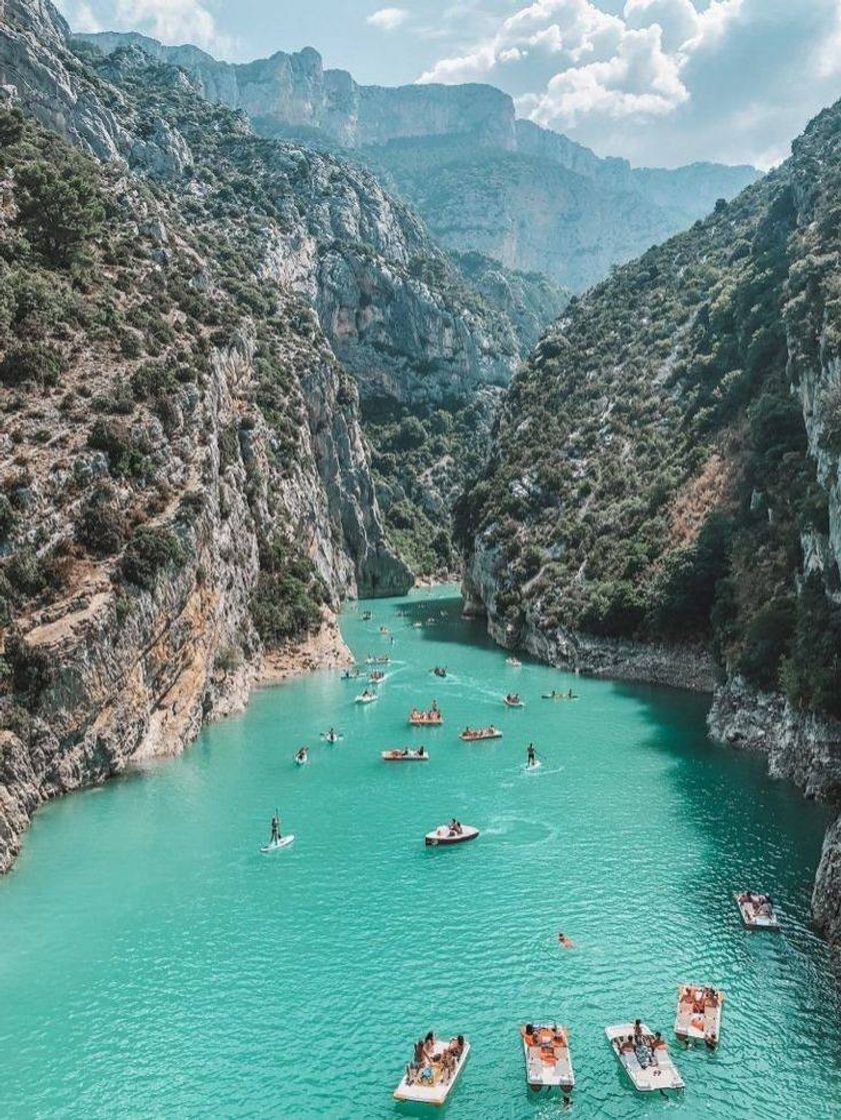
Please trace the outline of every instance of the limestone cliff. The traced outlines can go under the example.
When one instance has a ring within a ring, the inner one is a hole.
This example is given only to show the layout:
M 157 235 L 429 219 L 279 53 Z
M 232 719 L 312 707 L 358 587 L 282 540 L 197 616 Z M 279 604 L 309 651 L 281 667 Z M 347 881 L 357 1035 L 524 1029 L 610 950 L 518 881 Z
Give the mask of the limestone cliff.
M 726 687 L 717 697 L 713 726 L 727 739 L 765 745 L 773 771 L 796 781 L 809 795 L 838 800 L 841 747 L 841 363 L 837 282 L 841 188 L 841 103 L 819 115 L 794 144 L 791 160 L 685 233 L 653 249 L 571 304 L 515 378 L 503 402 L 485 475 L 459 503 L 458 519 L 467 544 L 465 592 L 469 602 L 488 613 L 491 631 L 502 643 L 599 671 L 661 679 L 662 651 L 680 665 L 700 650 Z M 828 837 L 813 902 L 816 920 L 835 942 L 841 940 L 838 827 Z M 709 689 L 712 675 L 698 664 L 693 682 Z M 754 721 L 766 734 L 744 731 Z
M 180 750 L 206 719 L 243 704 L 267 648 L 290 643 L 319 626 L 342 595 L 402 593 L 413 578 L 385 540 L 358 418 L 358 390 L 321 328 L 312 291 L 326 246 L 315 235 L 378 237 L 398 260 L 415 228 L 401 210 L 395 219 L 381 193 L 368 200 L 363 176 L 342 190 L 340 165 L 304 155 L 254 141 L 233 114 L 208 107 L 176 70 L 149 66 L 146 56 L 116 58 L 98 73 L 83 64 L 67 46 L 67 28 L 50 4 L 8 1 L 0 22 L 0 373 L 0 778 L 0 870 L 10 867 L 31 814 L 47 798 L 109 777 L 136 759 Z M 276 252 L 285 238 L 301 252 L 285 254 L 294 276 L 279 271 Z M 318 202 L 319 177 L 332 179 L 333 205 Z M 304 199 L 308 191 L 319 217 L 306 229 Z M 266 194 L 243 177 L 252 160 Z
M 129 43 L 189 71 L 205 97 L 247 112 L 261 135 L 294 138 L 315 146 L 341 149 L 375 171 L 385 188 L 415 207 L 440 245 L 458 252 L 479 252 L 514 270 L 540 272 L 562 286 L 580 289 L 605 276 L 612 265 L 626 260 L 704 215 L 719 197 L 730 198 L 757 176 L 753 168 L 702 164 L 676 169 L 632 169 L 625 159 L 603 159 L 564 136 L 515 117 L 513 99 L 489 85 L 415 85 L 392 88 L 359 85 L 344 71 L 324 70 L 320 56 L 313 48 L 238 65 L 219 62 L 194 47 L 169 47 L 137 34 L 101 33 L 79 37 L 107 54 Z

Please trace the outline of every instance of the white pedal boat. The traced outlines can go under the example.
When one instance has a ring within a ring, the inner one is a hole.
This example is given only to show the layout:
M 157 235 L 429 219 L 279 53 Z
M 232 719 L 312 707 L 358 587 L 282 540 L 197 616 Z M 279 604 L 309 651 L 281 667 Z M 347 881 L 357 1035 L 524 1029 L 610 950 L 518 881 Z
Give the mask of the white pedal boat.
M 384 761 L 391 762 L 407 762 L 428 761 L 430 757 L 429 753 L 423 747 L 416 749 L 412 748 L 388 750 L 381 752 L 381 756 Z
M 735 898 L 740 911 L 743 923 L 748 929 L 762 929 L 779 930 L 780 926 L 774 910 L 770 896 L 753 892 L 744 892 L 735 894 Z
M 396 1100 L 440 1106 L 445 1103 L 466 1062 L 470 1052 L 470 1042 L 465 1038 L 462 1052 L 451 1072 L 447 1074 L 443 1059 L 449 1044 L 435 1036 L 431 1061 L 419 1071 L 412 1071 L 408 1068 L 393 1095 Z
M 464 742 L 477 742 L 498 739 L 503 737 L 502 731 L 493 726 L 479 729 L 465 728 L 459 735 L 459 739 Z
M 633 1039 L 634 1023 L 630 1022 L 606 1027 L 605 1032 L 614 1053 L 638 1091 L 645 1092 L 684 1088 L 685 1084 L 671 1058 L 665 1040 L 661 1041 L 650 1064 L 642 1066 L 634 1049 L 623 1051 L 620 1047 L 620 1040 Z M 645 1023 L 641 1024 L 644 1039 L 654 1037 Z
M 536 1090 L 546 1087 L 558 1087 L 565 1091 L 569 1091 L 574 1087 L 575 1081 L 569 1045 L 568 1032 L 566 1027 L 554 1025 L 526 1024 L 519 1029 L 523 1045 L 527 1082 L 530 1088 Z
M 443 825 L 425 835 L 425 845 L 434 847 L 441 846 L 451 846 L 473 840 L 479 836 L 479 830 L 472 826 L 461 826 L 461 831 L 455 831 L 448 825 Z
M 269 844 L 262 846 L 260 850 L 262 854 L 270 854 L 283 849 L 291 845 L 295 838 L 294 834 L 288 834 L 275 841 L 270 841 Z
M 690 985 L 680 985 L 674 1029 L 675 1034 L 681 1041 L 696 1040 L 705 1042 L 708 1047 L 713 1048 L 719 1044 L 722 1013 L 725 996 L 724 992 L 708 986 Z
M 377 701 L 379 698 L 377 694 L 372 692 L 365 691 L 355 697 L 355 704 L 368 704 Z

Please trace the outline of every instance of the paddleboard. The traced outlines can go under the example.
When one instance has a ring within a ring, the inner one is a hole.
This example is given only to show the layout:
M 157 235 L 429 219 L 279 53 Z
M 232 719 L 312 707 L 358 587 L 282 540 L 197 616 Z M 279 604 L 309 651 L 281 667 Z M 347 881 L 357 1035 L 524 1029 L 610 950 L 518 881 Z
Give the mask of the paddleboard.
M 537 760 L 532 764 L 525 764 L 523 769 L 527 772 L 537 771 L 541 768 L 542 764 L 541 760 Z
M 289 834 L 281 837 L 279 841 L 273 841 L 268 844 L 261 847 L 260 850 L 262 854 L 270 854 L 289 846 L 293 842 L 295 838 L 294 834 Z

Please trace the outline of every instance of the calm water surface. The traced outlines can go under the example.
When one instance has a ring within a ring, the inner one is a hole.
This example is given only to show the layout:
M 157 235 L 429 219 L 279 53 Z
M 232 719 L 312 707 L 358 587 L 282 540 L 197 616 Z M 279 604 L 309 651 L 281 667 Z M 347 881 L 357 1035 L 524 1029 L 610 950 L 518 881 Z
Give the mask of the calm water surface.
M 475 624 L 461 621 L 452 588 L 374 604 L 374 621 L 348 610 L 343 631 L 357 656 L 388 651 L 395 659 L 375 705 L 354 707 L 355 686 L 328 672 L 257 694 L 245 715 L 214 725 L 184 757 L 50 806 L 38 814 L 15 872 L 0 883 L 0 1116 L 6 1118 L 343 1118 L 385 1120 L 407 1113 L 390 1098 L 415 1037 L 430 1028 L 469 1034 L 474 1051 L 445 1111 L 448 1120 L 538 1120 L 563 1114 L 559 1100 L 528 1095 L 517 1031 L 520 1021 L 555 1016 L 570 1026 L 577 1080 L 572 1117 L 837 1118 L 841 1099 L 841 1010 L 824 947 L 807 929 L 808 898 L 827 816 L 786 785 L 766 779 L 762 760 L 715 747 L 704 738 L 705 701 L 692 695 L 572 677 L 534 664 L 512 669 Z M 670 1098 L 635 1094 L 605 1043 L 603 1027 L 639 1015 L 671 1036 L 678 982 L 714 982 L 728 992 L 720 1051 L 674 1049 L 688 1088 Z M 730 893 L 744 886 L 773 891 L 782 905 L 782 935 L 743 932 Z M 454 850 L 425 850 L 422 834 L 453 814 L 483 830 L 477 842 Z M 276 803 L 295 845 L 269 858 L 258 854 Z M 437 698 L 446 726 L 421 732 L 406 728 L 408 708 Z M 433 757 L 424 765 L 385 765 L 380 749 L 423 741 Z M 456 736 L 460 726 L 493 721 L 506 733 L 498 743 L 462 745 Z M 540 691 L 573 685 L 582 698 L 572 703 L 542 701 Z M 544 764 L 538 775 L 522 772 L 527 740 L 535 740 Z M 505 710 L 500 697 L 511 687 L 523 693 L 525 710 Z M 294 767 L 292 753 L 301 742 L 311 745 L 311 766 Z M 319 741 L 319 733 L 333 723 L 345 733 L 335 747 Z M 577 940 L 574 952 L 556 947 L 559 928 Z M 443 682 L 428 672 L 438 662 L 450 668 Z M 382 623 L 393 629 L 395 645 L 378 634 Z

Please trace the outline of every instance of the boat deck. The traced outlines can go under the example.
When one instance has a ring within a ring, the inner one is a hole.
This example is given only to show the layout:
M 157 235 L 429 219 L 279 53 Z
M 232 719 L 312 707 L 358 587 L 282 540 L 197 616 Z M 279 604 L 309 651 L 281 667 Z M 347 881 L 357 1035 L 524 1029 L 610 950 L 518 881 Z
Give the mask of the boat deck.
M 657 1048 L 656 1055 L 648 1065 L 642 1065 L 635 1051 L 621 1052 L 618 1040 L 632 1036 L 634 1031 L 634 1023 L 630 1022 L 606 1027 L 605 1032 L 614 1053 L 638 1091 L 644 1092 L 683 1088 L 685 1084 L 672 1060 L 666 1045 Z M 653 1032 L 643 1022 L 642 1029 L 644 1037 L 652 1036 Z
M 740 911 L 743 923 L 749 929 L 759 929 L 780 930 L 780 925 L 773 908 L 770 902 L 765 903 L 762 910 L 744 896 L 737 893 L 734 896 Z
M 452 1072 L 448 1075 L 441 1060 L 449 1043 L 435 1038 L 432 1060 L 426 1068 L 418 1072 L 410 1082 L 408 1073 L 404 1075 L 393 1095 L 398 1100 L 440 1106 L 445 1103 L 467 1060 L 470 1050 L 470 1044 L 466 1039 L 463 1051 Z
M 712 989 L 697 985 L 682 985 L 679 990 L 678 1002 L 674 1030 L 677 1037 L 682 1040 L 693 1039 L 703 1041 L 712 1046 L 717 1045 L 720 1037 L 724 993 L 716 989 Z M 710 998 L 709 992 L 714 992 L 715 999 Z
M 567 1027 L 553 1025 L 529 1024 L 532 1032 L 527 1032 L 527 1026 L 520 1027 L 521 1038 L 523 1042 L 527 1082 L 531 1088 L 556 1087 L 571 1091 L 575 1083 Z

